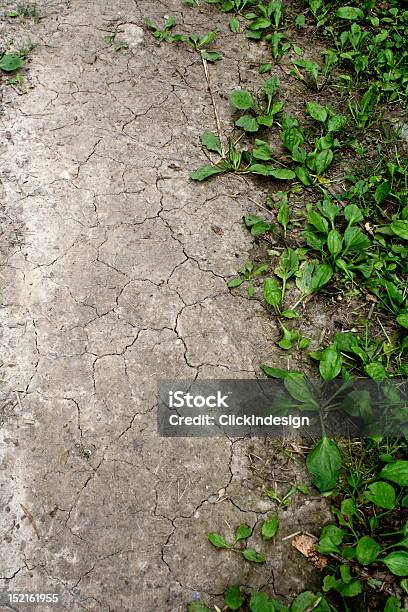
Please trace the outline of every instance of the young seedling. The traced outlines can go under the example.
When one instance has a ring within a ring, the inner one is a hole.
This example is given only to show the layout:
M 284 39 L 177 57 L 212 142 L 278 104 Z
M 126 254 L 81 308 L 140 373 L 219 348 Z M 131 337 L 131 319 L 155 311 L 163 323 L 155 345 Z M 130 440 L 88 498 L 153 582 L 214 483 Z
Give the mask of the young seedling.
M 241 286 L 244 282 L 249 282 L 247 289 L 249 297 L 253 297 L 255 290 L 252 280 L 253 282 L 267 272 L 268 268 L 268 264 L 265 263 L 255 267 L 252 261 L 246 263 L 245 268 L 239 271 L 239 276 L 231 279 L 227 284 L 228 288 L 233 289 Z M 263 221 L 259 218 L 261 220 L 254 222 L 254 227 L 258 223 L 263 225 Z M 263 230 L 259 235 L 269 230 L 263 228 Z
M 145 24 L 149 29 L 154 37 L 160 42 L 166 42 L 170 43 L 177 42 L 184 42 L 186 38 L 185 36 L 178 34 L 172 34 L 172 30 L 176 24 L 176 19 L 172 15 L 164 20 L 163 28 L 161 28 L 152 20 L 148 18 L 144 19 Z
M 244 548 L 236 545 L 240 542 L 244 542 L 252 535 L 253 529 L 246 524 L 240 524 L 235 531 L 235 538 L 233 544 L 228 544 L 222 535 L 212 532 L 208 533 L 208 541 L 216 548 L 229 550 L 242 556 L 243 559 L 249 562 L 257 564 L 263 564 L 267 560 L 253 548 L 244 547 Z

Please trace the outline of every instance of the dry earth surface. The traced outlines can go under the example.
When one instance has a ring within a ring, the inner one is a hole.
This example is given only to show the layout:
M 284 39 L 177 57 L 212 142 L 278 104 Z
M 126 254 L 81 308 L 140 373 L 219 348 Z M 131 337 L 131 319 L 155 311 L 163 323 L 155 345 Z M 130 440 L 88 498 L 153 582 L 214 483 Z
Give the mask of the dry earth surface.
M 237 523 L 257 524 L 275 505 L 261 494 L 266 485 L 286 488 L 305 477 L 263 440 L 198 439 L 161 439 L 156 432 L 156 384 L 165 378 L 256 378 L 261 361 L 281 365 L 273 344 L 279 335 L 272 317 L 258 301 L 231 295 L 224 281 L 249 259 L 253 242 L 242 226 L 242 214 L 254 212 L 253 198 L 262 201 L 262 192 L 239 178 L 229 177 L 199 185 L 188 182 L 188 172 L 204 162 L 198 139 L 203 129 L 215 129 L 213 109 L 198 55 L 175 45 L 159 45 L 143 27 L 144 16 L 161 22 L 164 15 L 175 15 L 186 31 L 202 33 L 219 25 L 223 61 L 209 69 L 222 123 L 231 115 L 224 94 L 249 79 L 254 82 L 262 51 L 242 36 L 231 37 L 225 18 L 209 7 L 202 12 L 183 7 L 178 0 L 92 0 L 59 0 L 36 4 L 44 17 L 38 24 L 5 17 L 13 3 L 3 3 L 0 36 L 16 47 L 29 41 L 35 44 L 26 73 L 27 91 L 23 94 L 3 81 L 1 106 L 0 383 L 0 592 L 60 592 L 59 610 L 177 612 L 199 597 L 214 603 L 230 582 L 256 588 L 263 586 L 289 602 L 300 589 L 316 585 L 313 570 L 282 538 L 301 529 L 316 532 L 328 513 L 320 500 L 300 497 L 284 514 L 277 544 L 253 543 L 269 559 L 263 567 L 249 564 L 227 552 L 213 550 L 205 538 L 208 531 L 220 531 L 230 537 Z M 103 38 L 116 29 L 129 47 L 117 53 Z M 266 459 L 268 469 L 254 470 L 254 465 Z

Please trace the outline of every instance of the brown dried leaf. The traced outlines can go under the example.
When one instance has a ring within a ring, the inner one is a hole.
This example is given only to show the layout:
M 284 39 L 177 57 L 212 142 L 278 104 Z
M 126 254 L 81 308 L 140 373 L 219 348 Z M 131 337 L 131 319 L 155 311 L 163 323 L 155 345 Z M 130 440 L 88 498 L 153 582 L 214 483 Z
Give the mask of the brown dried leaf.
M 297 550 L 311 562 L 315 567 L 321 571 L 327 566 L 328 560 L 317 552 L 316 547 L 317 542 L 317 538 L 308 534 L 302 534 L 295 537 L 292 541 L 292 546 Z

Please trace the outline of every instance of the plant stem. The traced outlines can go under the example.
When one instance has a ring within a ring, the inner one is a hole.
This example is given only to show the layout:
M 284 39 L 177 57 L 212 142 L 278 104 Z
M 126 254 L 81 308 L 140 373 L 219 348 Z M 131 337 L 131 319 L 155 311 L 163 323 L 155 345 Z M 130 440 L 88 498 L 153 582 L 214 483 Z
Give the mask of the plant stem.
M 213 93 L 211 87 L 209 78 L 208 65 L 206 60 L 200 51 L 200 55 L 203 67 L 208 89 L 211 99 L 215 118 L 218 137 L 221 143 L 221 147 L 222 157 L 225 158 L 225 152 L 222 140 L 222 135 L 220 122 L 218 113 Z

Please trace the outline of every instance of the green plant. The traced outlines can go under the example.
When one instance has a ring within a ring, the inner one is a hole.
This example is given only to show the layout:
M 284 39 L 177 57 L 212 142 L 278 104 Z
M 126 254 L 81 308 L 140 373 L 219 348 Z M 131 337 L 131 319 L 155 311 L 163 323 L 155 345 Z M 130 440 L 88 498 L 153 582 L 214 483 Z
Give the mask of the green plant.
M 394 576 L 403 577 L 408 574 L 408 555 L 406 551 L 407 545 L 408 523 L 399 522 L 400 527 L 389 532 L 389 524 L 396 519 L 399 513 L 399 508 L 404 507 L 408 481 L 408 461 L 393 458 L 403 449 L 398 445 L 390 448 L 383 442 L 369 441 L 365 443 L 356 442 L 347 446 L 344 458 L 345 471 L 338 489 L 341 501 L 333 506 L 332 511 L 338 523 L 325 526 L 321 533 L 317 549 L 320 553 L 331 556 L 334 561 L 323 581 L 323 592 L 329 592 L 333 590 L 343 597 L 356 597 L 366 588 L 379 588 L 383 582 L 376 583 L 365 570 L 368 566 L 388 569 Z M 360 450 L 355 457 L 357 443 Z M 388 453 L 380 453 L 385 447 Z
M 408 20 L 408 15 L 397 2 L 393 0 L 388 4 L 370 2 L 360 3 L 360 6 L 341 6 L 320 0 L 309 0 L 310 9 L 319 27 L 325 26 L 323 33 L 334 41 L 335 49 L 328 50 L 333 64 L 341 65 L 351 70 L 353 76 L 344 75 L 350 86 L 368 83 L 377 84 L 379 91 L 379 97 L 393 101 L 404 101 L 407 95 L 408 74 L 407 69 L 407 51 L 404 42 Z
M 0 59 L 0 70 L 7 72 L 14 72 L 18 70 L 24 66 L 24 59 L 25 59 L 23 55 L 19 53 L 4 53 Z
M 248 262 L 243 269 L 238 271 L 239 275 L 229 280 L 227 284 L 230 289 L 239 287 L 248 280 L 249 282 L 247 288 L 248 294 L 251 298 L 253 296 L 255 290 L 252 282 L 263 275 L 268 269 L 268 264 L 264 263 L 257 266 L 254 266 L 253 262 Z M 268 231 L 267 224 L 258 217 L 252 216 L 251 220 L 253 235 L 259 235 Z M 255 230 L 256 226 L 259 228 Z
M 236 528 L 234 540 L 232 544 L 228 544 L 222 535 L 212 532 L 208 533 L 208 540 L 215 548 L 228 550 L 240 554 L 244 560 L 252 563 L 261 564 L 267 560 L 253 548 L 243 547 L 238 544 L 243 543 L 252 535 L 253 529 L 246 524 L 241 524 Z
M 199 53 L 203 59 L 210 62 L 214 62 L 222 59 L 221 55 L 215 51 L 208 50 L 207 47 L 213 43 L 217 36 L 218 30 L 210 31 L 201 36 L 195 33 L 192 33 L 188 35 L 180 34 L 173 34 L 173 29 L 176 24 L 176 21 L 174 17 L 169 17 L 165 19 L 163 29 L 160 29 L 155 22 L 150 19 L 145 18 L 145 23 L 151 32 L 153 36 L 161 42 L 173 43 L 177 43 L 181 42 L 189 46 Z
M 112 46 L 113 46 L 115 51 L 117 52 L 128 49 L 129 48 L 129 44 L 128 43 L 123 41 L 119 43 L 115 44 L 115 42 L 117 35 L 122 31 L 119 29 L 104 37 L 104 41 L 107 45 Z
M 233 107 L 241 113 L 241 117 L 235 121 L 235 125 L 247 132 L 257 132 L 261 126 L 271 127 L 274 121 L 274 117 L 283 109 L 283 103 L 279 101 L 274 100 L 279 88 L 280 82 L 277 77 L 273 77 L 264 81 L 263 90 L 263 100 L 257 100 L 248 90 L 234 90 L 230 95 L 230 102 Z
M 28 19 L 32 19 L 36 23 L 38 23 L 42 17 L 41 13 L 38 7 L 36 1 L 31 4 L 25 3 L 18 3 L 15 9 L 7 13 L 7 17 L 14 18 Z
M 176 23 L 176 19 L 172 16 L 165 19 L 163 25 L 162 29 L 152 20 L 148 18 L 144 19 L 145 24 L 149 29 L 154 37 L 161 42 L 162 41 L 170 43 L 176 42 L 180 42 L 184 40 L 183 36 L 179 34 L 173 34 L 172 31 Z

